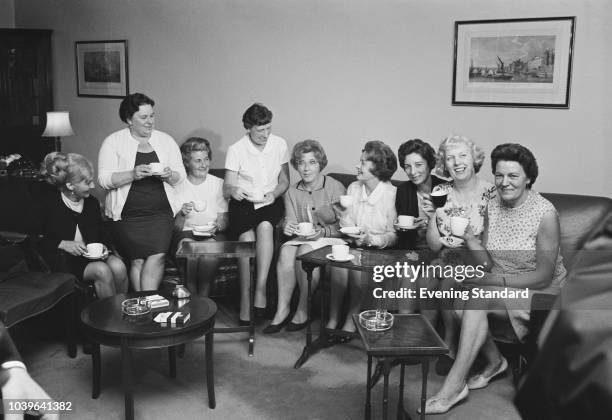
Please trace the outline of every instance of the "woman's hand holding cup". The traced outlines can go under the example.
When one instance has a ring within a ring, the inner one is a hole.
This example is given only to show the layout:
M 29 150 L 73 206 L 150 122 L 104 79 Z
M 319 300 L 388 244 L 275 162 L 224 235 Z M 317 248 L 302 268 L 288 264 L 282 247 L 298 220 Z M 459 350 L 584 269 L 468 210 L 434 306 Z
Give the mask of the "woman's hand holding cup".
M 191 212 L 194 208 L 193 202 L 183 203 L 181 210 L 181 214 L 184 216 L 185 216 Z
M 136 165 L 133 171 L 134 176 L 134 180 L 138 180 L 151 176 L 152 174 L 150 166 L 146 164 Z
M 286 236 L 293 236 L 298 234 L 298 223 L 292 222 L 286 222 L 284 227 L 283 232 Z
M 62 240 L 59 244 L 58 248 L 74 256 L 81 256 L 87 252 L 87 247 L 83 242 L 71 241 Z
M 169 182 L 172 176 L 172 171 L 170 167 L 165 167 L 158 176 L 164 181 L 167 182 Z

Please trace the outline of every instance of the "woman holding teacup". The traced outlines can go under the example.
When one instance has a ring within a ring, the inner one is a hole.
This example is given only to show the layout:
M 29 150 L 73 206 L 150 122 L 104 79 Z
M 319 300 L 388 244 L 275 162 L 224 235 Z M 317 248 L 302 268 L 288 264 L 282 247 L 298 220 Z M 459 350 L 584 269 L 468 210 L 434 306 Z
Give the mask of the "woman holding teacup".
M 495 186 L 477 175 L 485 159 L 485 154 L 474 142 L 464 136 L 452 136 L 446 138 L 441 142 L 438 153 L 439 162 L 444 176 L 451 177 L 451 182 L 439 185 L 438 188 L 447 192 L 447 199 L 443 207 L 438 207 L 430 216 L 426 238 L 429 246 L 435 253 L 439 251 L 438 262 L 443 265 L 460 265 L 465 264 L 463 251 L 459 251 L 454 248 L 461 247 L 464 240 L 460 238 L 469 224 L 474 236 L 479 237 L 483 232 L 486 209 L 489 202 L 495 195 Z M 444 338 L 450 349 L 448 356 L 441 356 L 436 366 L 437 374 L 445 374 L 450 369 L 456 352 L 457 331 L 452 310 L 447 308 L 440 311 L 444 324 Z M 453 288 L 454 279 L 449 278 L 438 281 L 432 278 L 427 287 L 445 289 Z M 435 311 L 430 315 L 433 319 Z
M 266 292 L 267 278 L 273 255 L 274 226 L 278 224 L 283 215 L 283 201 L 281 197 L 289 187 L 289 173 L 286 140 L 271 133 L 272 112 L 262 104 L 255 103 L 246 110 L 242 117 L 243 125 L 246 130 L 245 135 L 227 150 L 225 169 L 224 195 L 229 199 L 229 233 L 231 237 L 241 241 L 256 241 L 256 284 L 254 300 L 254 313 L 257 318 L 263 318 L 266 314 L 267 299 Z M 238 261 L 241 289 L 240 323 L 247 326 L 250 320 L 249 293 L 249 259 L 243 258 Z
M 98 163 L 99 173 L 98 180 L 100 185 L 107 190 L 105 207 L 106 215 L 114 221 L 113 226 L 117 245 L 121 254 L 130 260 L 130 280 L 135 291 L 148 290 L 156 290 L 161 282 L 164 270 L 166 254 L 169 248 L 173 230 L 174 216 L 180 208 L 175 206 L 174 187 L 185 178 L 185 172 L 178 146 L 172 137 L 154 129 L 155 115 L 153 108 L 155 102 L 144 94 L 134 93 L 125 97 L 120 104 L 119 117 L 129 126 L 108 136 L 101 146 Z
M 458 312 L 461 329 L 456 359 L 440 390 L 426 402 L 426 414 L 444 413 L 456 404 L 467 398 L 469 391 L 486 387 L 490 381 L 507 370 L 508 364 L 497 348 L 489 333 L 489 322 L 491 318 L 509 322 L 516 337 L 522 341 L 527 333 L 527 323 L 530 317 L 531 298 L 534 292 L 558 293 L 565 280 L 566 272 L 559 252 L 560 242 L 560 231 L 558 214 L 552 204 L 531 188 L 538 175 L 537 162 L 531 151 L 521 145 L 508 143 L 497 146 L 491 154 L 492 168 L 498 195 L 487 204 L 485 230 L 480 242 L 469 227 L 463 237 L 470 252 L 475 257 L 475 263 L 484 266 L 486 271 L 485 277 L 466 279 L 463 284 L 468 287 L 476 286 L 488 291 L 505 290 L 523 291 L 527 289 L 529 298 L 517 299 L 492 298 L 488 299 L 472 299 L 461 303 Z M 476 372 L 468 376 L 478 353 L 484 356 L 485 364 Z
M 352 197 L 350 206 L 346 207 L 341 204 L 336 207 L 340 214 L 340 226 L 344 228 L 355 228 L 359 232 L 346 234 L 357 247 L 371 247 L 380 249 L 393 246 L 397 241 L 397 235 L 394 226 L 397 216 L 395 207 L 396 195 L 396 187 L 391 184 L 390 180 L 397 168 L 397 159 L 390 147 L 381 141 L 370 141 L 365 144 L 357 168 L 357 181 L 350 184 L 347 190 L 347 195 Z M 339 319 L 341 306 L 348 282 L 351 286 L 349 313 L 358 313 L 363 292 L 368 280 L 363 278 L 361 272 L 333 267 L 331 277 L 332 281 L 330 311 L 327 328 L 336 329 Z M 355 332 L 355 327 L 350 315 L 346 319 L 342 329 L 346 332 Z M 341 336 L 338 340 L 343 341 Z
M 333 178 L 323 175 L 321 171 L 327 166 L 327 156 L 321 144 L 314 140 L 305 140 L 296 144 L 292 150 L 290 162 L 302 179 L 290 187 L 284 195 L 285 213 L 285 221 L 283 231 L 286 236 L 297 236 L 297 238 L 284 243 L 280 249 L 277 266 L 278 296 L 278 304 L 276 313 L 271 323 L 263 331 L 265 335 L 278 332 L 286 325 L 286 331 L 299 331 L 307 326 L 307 307 L 308 285 L 305 272 L 301 268 L 301 264 L 295 257 L 334 242 L 319 239 L 339 237 L 337 216 L 332 206 L 345 192 L 344 186 Z M 299 299 L 296 311 L 291 318 L 290 303 L 297 282 L 299 286 Z M 312 273 L 312 289 L 316 288 L 320 275 L 318 267 Z
M 395 207 L 398 215 L 398 222 L 396 226 L 398 233 L 398 247 L 404 249 L 423 248 L 427 246 L 425 236 L 429 219 L 434 211 L 431 194 L 434 187 L 446 181 L 430 172 L 436 167 L 436 154 L 434 150 L 428 143 L 418 139 L 413 139 L 405 142 L 398 149 L 399 162 L 409 179 L 397 188 Z
M 175 231 L 174 238 L 176 245 L 172 249 L 177 249 L 183 241 L 191 241 L 195 239 L 216 240 L 226 240 L 225 235 L 218 232 L 223 232 L 227 226 L 227 214 L 228 204 L 223 194 L 223 180 L 209 173 L 212 151 L 208 140 L 198 137 L 191 137 L 180 146 L 183 162 L 187 175 L 185 180 L 176 186 L 176 196 L 181 208 L 175 218 Z M 197 259 L 188 259 L 187 264 L 195 264 L 186 271 L 197 274 L 197 278 L 187 278 L 187 284 L 195 286 L 194 282 L 205 281 L 205 285 L 199 291 L 204 296 L 208 296 L 210 285 L 210 279 L 214 278 L 219 262 L 218 258 L 202 256 Z
M 127 270 L 122 260 L 113 254 L 109 255 L 110 243 L 109 236 L 105 230 L 102 218 L 100 204 L 90 193 L 94 187 L 93 178 L 93 166 L 86 158 L 78 154 L 53 152 L 47 155 L 42 164 L 41 173 L 49 184 L 58 189 L 45 192 L 41 200 L 36 223 L 40 223 L 37 229 L 42 236 L 41 253 L 54 271 L 69 271 L 87 283 L 93 283 L 98 297 L 103 298 L 127 291 Z

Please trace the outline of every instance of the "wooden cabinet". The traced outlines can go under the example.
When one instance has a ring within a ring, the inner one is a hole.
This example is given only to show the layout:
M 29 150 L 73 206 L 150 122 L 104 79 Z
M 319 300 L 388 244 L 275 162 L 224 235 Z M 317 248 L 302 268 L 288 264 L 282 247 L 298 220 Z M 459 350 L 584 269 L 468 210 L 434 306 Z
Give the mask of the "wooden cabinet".
M 34 162 L 40 162 L 52 146 L 52 140 L 40 137 L 45 127 L 46 112 L 52 110 L 53 104 L 52 91 L 51 30 L 15 29 L 0 29 L 0 155 L 20 153 Z

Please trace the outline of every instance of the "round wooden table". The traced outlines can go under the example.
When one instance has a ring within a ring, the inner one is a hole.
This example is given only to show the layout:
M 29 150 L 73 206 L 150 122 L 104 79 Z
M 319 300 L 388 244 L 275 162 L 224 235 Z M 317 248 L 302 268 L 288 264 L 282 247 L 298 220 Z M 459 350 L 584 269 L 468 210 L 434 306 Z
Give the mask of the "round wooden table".
M 86 336 L 93 342 L 92 356 L 93 372 L 93 380 L 92 398 L 97 398 L 100 393 L 100 345 L 121 348 L 123 382 L 125 401 L 125 417 L 130 420 L 134 418 L 132 364 L 131 349 L 148 349 L 168 347 L 170 370 L 170 377 L 176 377 L 176 346 L 192 341 L 205 335 L 205 351 L 207 384 L 209 407 L 215 408 L 213 360 L 213 330 L 217 308 L 216 304 L 210 299 L 196 296 L 180 301 L 174 298 L 166 296 L 171 306 L 152 310 L 149 314 L 137 318 L 122 314 L 121 304 L 125 299 L 154 294 L 158 292 L 139 292 L 137 293 L 121 294 L 93 302 L 82 311 L 81 318 Z M 163 326 L 152 319 L 160 312 L 179 312 L 190 312 L 190 319 L 183 327 Z

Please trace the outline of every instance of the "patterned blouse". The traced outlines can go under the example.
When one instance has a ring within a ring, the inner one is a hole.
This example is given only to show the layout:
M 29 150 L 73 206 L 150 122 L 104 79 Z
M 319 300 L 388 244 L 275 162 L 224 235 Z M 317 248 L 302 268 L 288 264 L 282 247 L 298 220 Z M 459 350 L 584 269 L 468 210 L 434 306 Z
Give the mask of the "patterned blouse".
M 484 231 L 484 219 L 489 201 L 496 196 L 496 190 L 494 185 L 488 182 L 478 178 L 477 191 L 478 189 L 478 200 L 468 203 L 459 201 L 452 182 L 439 185 L 438 188 L 444 189 L 448 191 L 447 201 L 443 207 L 436 209 L 436 223 L 441 236 L 451 236 L 450 218 L 453 216 L 459 216 L 468 218 L 473 231 L 476 237 Z
M 537 192 L 530 190 L 526 201 L 519 206 L 514 208 L 505 206 L 499 198 L 491 201 L 488 208 L 488 227 L 486 248 L 494 261 L 493 272 L 509 274 L 518 274 L 536 270 L 536 248 L 537 236 L 540 224 L 544 216 L 550 213 L 556 213 L 554 206 Z M 565 278 L 566 274 L 561 255 L 558 253 L 552 283 L 545 290 L 554 290 L 561 286 Z

